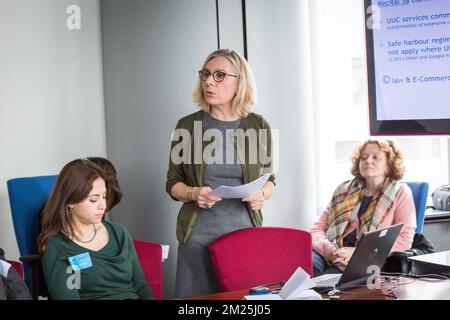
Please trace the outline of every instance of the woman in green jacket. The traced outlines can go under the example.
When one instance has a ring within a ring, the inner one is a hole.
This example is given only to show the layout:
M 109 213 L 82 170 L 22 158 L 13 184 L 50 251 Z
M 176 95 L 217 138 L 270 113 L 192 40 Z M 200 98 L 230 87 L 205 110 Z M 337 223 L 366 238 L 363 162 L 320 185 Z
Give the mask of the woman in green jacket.
M 211 53 L 206 59 L 199 73 L 199 77 L 193 96 L 194 103 L 202 109 L 179 120 L 172 137 L 171 151 L 166 184 L 166 190 L 174 200 L 183 202 L 177 221 L 177 237 L 179 241 L 176 282 L 176 297 L 183 297 L 207 294 L 219 291 L 209 256 L 207 247 L 210 242 L 227 233 L 244 228 L 263 225 L 261 210 L 265 201 L 271 197 L 275 185 L 273 174 L 261 189 L 251 196 L 241 199 L 221 199 L 211 194 L 212 190 L 220 185 L 237 186 L 253 181 L 266 173 L 273 173 L 273 157 L 271 150 L 271 128 L 262 116 L 250 112 L 250 108 L 256 101 L 256 90 L 252 73 L 246 60 L 233 50 L 223 49 Z
M 52 299 L 90 300 L 99 299 L 153 299 L 152 292 L 146 281 L 135 251 L 131 237 L 125 228 L 120 224 L 106 221 L 102 221 L 107 205 L 107 196 L 110 185 L 107 175 L 101 168 L 91 161 L 84 159 L 78 159 L 66 164 L 59 174 L 49 199 L 43 211 L 42 220 L 42 230 L 38 240 L 38 247 L 41 257 L 45 280 Z

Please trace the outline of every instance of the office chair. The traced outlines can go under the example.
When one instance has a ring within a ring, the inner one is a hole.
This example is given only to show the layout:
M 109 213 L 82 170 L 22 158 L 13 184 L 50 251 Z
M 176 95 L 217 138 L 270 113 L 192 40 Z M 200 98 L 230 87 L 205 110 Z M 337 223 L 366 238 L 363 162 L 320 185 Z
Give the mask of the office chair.
M 425 211 L 428 193 L 429 187 L 429 183 L 425 182 L 405 182 L 410 188 L 412 192 L 413 197 L 416 210 L 416 233 L 421 233 L 423 229 L 425 215 Z
M 11 260 L 7 260 L 8 264 L 9 262 L 13 268 L 18 272 L 22 279 L 24 278 L 24 272 L 22 263 L 21 263 L 18 261 Z
M 152 289 L 153 295 L 156 300 L 161 300 L 163 297 L 163 284 L 162 261 L 162 249 L 161 244 L 146 241 L 138 240 L 133 240 L 134 246 L 143 271 L 147 282 Z
M 410 187 L 413 197 L 416 210 L 416 228 L 412 246 L 410 249 L 403 252 L 394 252 L 387 258 L 382 270 L 384 272 L 389 272 L 409 274 L 411 272 L 412 264 L 411 260 L 408 260 L 408 257 L 424 254 L 425 253 L 434 252 L 433 244 L 422 234 L 425 216 L 425 212 L 429 186 L 429 183 L 425 182 L 403 182 Z
M 42 176 L 12 179 L 7 181 L 7 186 L 12 216 L 13 223 L 20 254 L 20 259 L 24 264 L 24 270 L 25 280 L 31 291 L 33 299 L 37 299 L 39 295 L 47 293 L 44 280 L 43 282 L 42 269 L 40 259 L 37 253 L 37 238 L 41 228 L 40 223 L 40 214 L 50 194 L 57 177 L 55 174 L 50 176 Z
M 312 238 L 309 232 L 297 229 L 277 227 L 253 227 L 234 231 L 215 240 L 208 247 L 214 270 L 222 290 L 229 291 L 253 287 L 271 283 L 279 283 L 283 281 L 287 281 L 297 268 L 301 267 L 312 276 Z
M 23 279 L 23 268 L 22 264 L 18 261 L 6 259 L 4 250 L 1 247 L 0 250 L 0 260 L 5 261 L 8 263 L 18 272 L 22 279 Z

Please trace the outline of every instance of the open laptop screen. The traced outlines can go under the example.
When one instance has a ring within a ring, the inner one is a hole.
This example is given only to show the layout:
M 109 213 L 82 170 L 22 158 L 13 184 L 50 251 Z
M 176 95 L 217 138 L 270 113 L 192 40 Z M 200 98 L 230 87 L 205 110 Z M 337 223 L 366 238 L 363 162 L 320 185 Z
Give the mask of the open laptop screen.
M 392 247 L 398 236 L 403 225 L 404 224 L 398 224 L 389 227 L 365 233 L 361 240 L 359 242 L 351 258 L 336 287 L 342 288 L 358 284 L 364 283 L 373 273 L 374 268 L 379 268 L 380 271 L 388 256 Z

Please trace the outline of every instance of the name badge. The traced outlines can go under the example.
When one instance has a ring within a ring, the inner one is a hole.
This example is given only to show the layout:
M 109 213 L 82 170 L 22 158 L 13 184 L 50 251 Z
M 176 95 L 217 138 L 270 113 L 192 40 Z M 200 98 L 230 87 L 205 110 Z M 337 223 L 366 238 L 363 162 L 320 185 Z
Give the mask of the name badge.
M 93 265 L 88 252 L 86 252 L 81 254 L 69 257 L 68 259 L 70 264 L 75 272 L 92 267 L 92 265 Z

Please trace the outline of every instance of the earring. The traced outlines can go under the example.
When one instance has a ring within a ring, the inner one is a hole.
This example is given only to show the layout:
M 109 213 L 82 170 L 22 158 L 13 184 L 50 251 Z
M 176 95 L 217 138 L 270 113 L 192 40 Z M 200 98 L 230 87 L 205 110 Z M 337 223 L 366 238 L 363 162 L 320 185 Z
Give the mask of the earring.
M 72 216 L 74 209 L 73 211 L 73 206 L 69 206 L 69 214 L 71 214 Z

